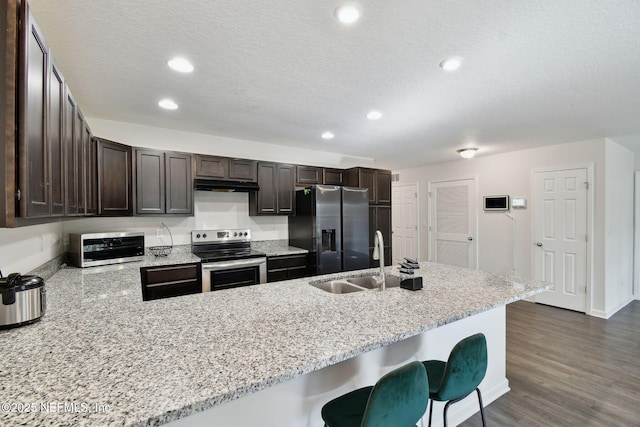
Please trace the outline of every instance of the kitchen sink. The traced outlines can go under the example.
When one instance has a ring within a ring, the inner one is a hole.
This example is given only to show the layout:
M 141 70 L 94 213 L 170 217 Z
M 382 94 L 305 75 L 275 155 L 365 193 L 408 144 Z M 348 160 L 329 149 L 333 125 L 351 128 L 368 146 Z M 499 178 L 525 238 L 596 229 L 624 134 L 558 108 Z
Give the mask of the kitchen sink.
M 363 277 L 348 278 L 347 281 L 348 282 L 367 289 L 372 289 L 377 288 L 380 286 L 375 276 L 361 276 Z
M 337 294 L 349 293 L 373 289 L 379 289 L 380 286 L 377 281 L 376 276 L 371 275 L 369 276 L 352 277 L 343 279 L 338 279 L 321 282 L 311 282 L 310 285 L 327 292 Z M 386 288 L 396 287 L 400 287 L 400 278 L 386 274 Z
M 309 283 L 313 286 L 324 291 L 335 294 L 342 294 L 362 291 L 366 289 L 356 286 L 352 284 L 342 280 L 333 280 L 329 281 L 315 283 Z

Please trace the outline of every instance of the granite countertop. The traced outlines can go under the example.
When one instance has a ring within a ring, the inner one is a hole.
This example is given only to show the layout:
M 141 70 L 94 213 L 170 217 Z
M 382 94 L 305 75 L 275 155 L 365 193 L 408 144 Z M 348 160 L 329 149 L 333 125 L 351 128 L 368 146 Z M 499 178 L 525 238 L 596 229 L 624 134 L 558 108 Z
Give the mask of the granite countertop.
M 549 288 L 548 284 L 424 262 L 417 274 L 423 277 L 424 290 L 414 292 L 399 288 L 390 288 L 383 292 L 372 290 L 340 295 L 330 294 L 307 284 L 311 281 L 376 273 L 376 269 L 293 280 L 145 302 L 141 298 L 138 268 L 63 269 L 46 281 L 48 311 L 41 321 L 16 329 L 0 332 L 0 344 L 3 354 L 0 364 L 1 404 L 0 425 L 45 426 L 49 425 L 126 426 L 158 425 L 274 385 L 468 316 L 541 292 Z M 178 262 L 179 254 L 171 254 L 165 261 Z M 397 274 L 397 268 L 386 267 L 389 274 Z
M 308 250 L 296 247 L 289 246 L 288 240 L 283 240 L 257 241 L 251 243 L 251 247 L 256 250 L 264 252 L 268 257 L 288 255 L 292 255 L 305 254 L 309 252 Z

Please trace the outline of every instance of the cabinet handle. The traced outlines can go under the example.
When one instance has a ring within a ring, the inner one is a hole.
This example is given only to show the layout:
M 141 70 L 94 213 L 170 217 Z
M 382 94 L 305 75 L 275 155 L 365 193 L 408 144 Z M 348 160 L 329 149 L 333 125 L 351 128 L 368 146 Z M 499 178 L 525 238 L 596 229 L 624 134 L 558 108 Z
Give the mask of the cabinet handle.
M 535 243 L 537 247 L 541 247 L 544 245 L 540 242 L 537 242 Z

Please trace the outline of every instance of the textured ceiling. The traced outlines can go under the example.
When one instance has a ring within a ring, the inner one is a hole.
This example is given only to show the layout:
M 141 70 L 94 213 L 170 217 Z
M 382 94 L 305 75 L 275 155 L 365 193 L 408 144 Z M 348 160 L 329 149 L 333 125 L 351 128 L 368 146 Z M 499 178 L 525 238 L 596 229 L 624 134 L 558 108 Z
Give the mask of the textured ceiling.
M 465 0 L 359 1 L 363 17 L 349 28 L 337 22 L 332 12 L 342 2 L 311 0 L 90 0 L 30 0 L 35 16 L 85 116 L 374 158 L 378 166 L 394 169 L 455 159 L 455 150 L 467 145 L 480 147 L 479 155 L 593 138 L 640 135 L 640 1 L 636 0 Z M 167 68 L 166 61 L 177 54 L 192 60 L 196 71 L 186 76 Z M 443 72 L 437 64 L 452 54 L 463 58 L 462 69 L 452 74 Z M 161 111 L 156 102 L 168 96 L 181 105 L 177 111 Z M 372 108 L 381 111 L 385 117 L 372 123 L 363 117 Z M 337 135 L 328 142 L 319 137 L 327 129 Z

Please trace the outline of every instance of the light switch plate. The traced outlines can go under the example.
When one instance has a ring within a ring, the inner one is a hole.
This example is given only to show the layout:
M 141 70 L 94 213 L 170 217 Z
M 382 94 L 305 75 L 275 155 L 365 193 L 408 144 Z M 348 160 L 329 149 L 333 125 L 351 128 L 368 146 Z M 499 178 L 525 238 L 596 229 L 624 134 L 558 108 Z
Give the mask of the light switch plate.
M 526 208 L 526 199 L 522 198 L 513 198 L 512 201 L 512 208 L 517 209 L 522 209 Z

